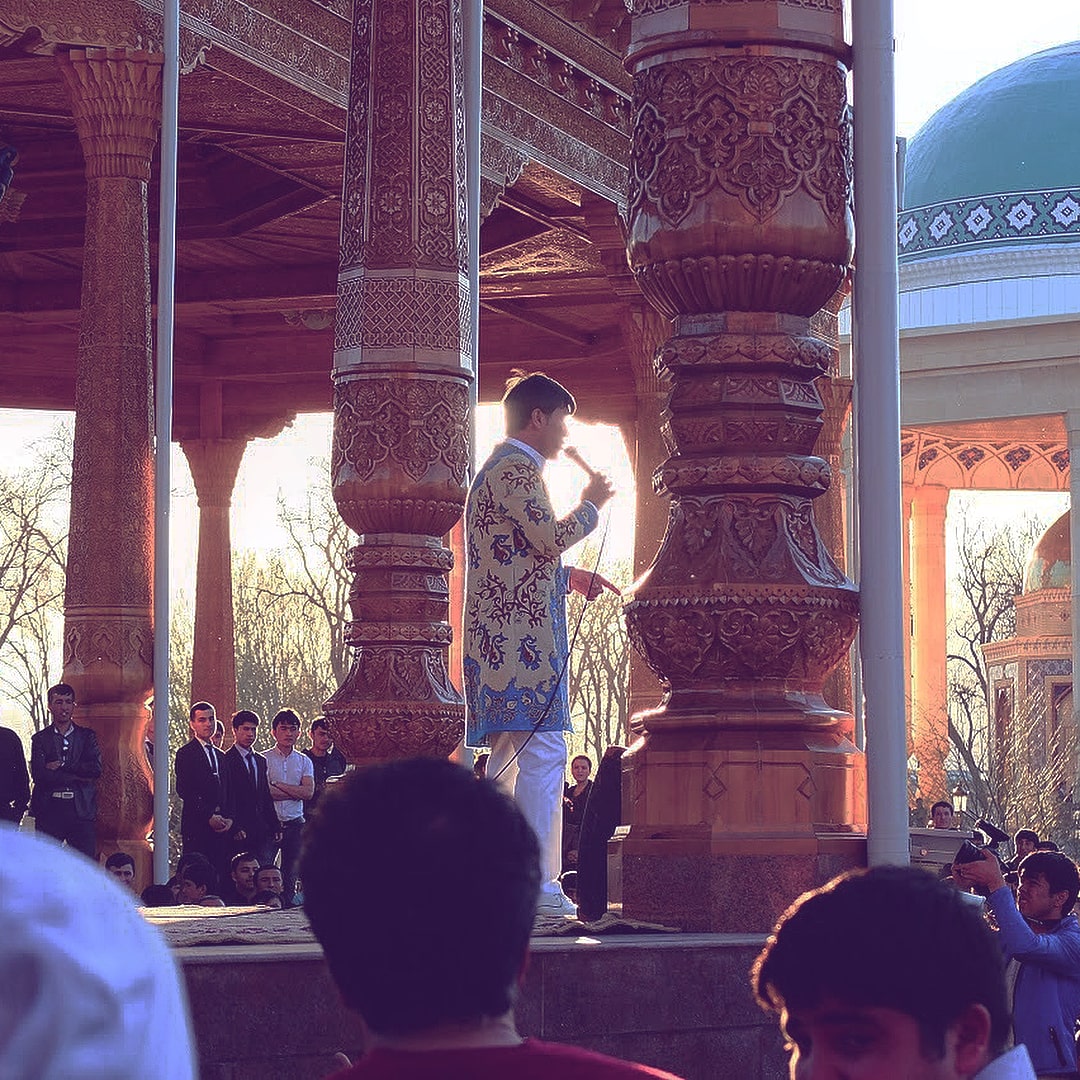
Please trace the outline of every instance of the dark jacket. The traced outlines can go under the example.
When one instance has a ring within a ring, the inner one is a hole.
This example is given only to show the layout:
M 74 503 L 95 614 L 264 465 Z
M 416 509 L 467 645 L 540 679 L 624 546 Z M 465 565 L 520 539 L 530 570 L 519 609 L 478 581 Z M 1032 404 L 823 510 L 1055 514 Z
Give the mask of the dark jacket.
M 233 745 L 224 755 L 224 763 L 234 822 L 231 838 L 241 829 L 246 835 L 246 839 L 241 841 L 233 840 L 233 847 L 238 851 L 257 848 L 266 843 L 279 832 L 280 827 L 269 788 L 265 760 L 260 754 L 252 752 L 250 756 L 256 767 L 256 785 L 252 784 L 250 773 L 241 752 Z
M 46 768 L 47 763 L 62 759 L 62 741 L 55 727 L 51 725 L 32 736 L 30 770 L 34 785 L 29 809 L 35 818 L 48 816 L 53 807 L 52 792 L 57 791 L 73 791 L 75 815 L 82 820 L 95 820 L 97 812 L 96 793 L 97 783 L 102 771 L 101 755 L 95 731 L 73 724 L 68 736 L 68 751 L 61 767 L 54 770 Z
M 26 761 L 21 741 L 16 733 L 8 728 L 0 727 L 0 819 L 19 824 L 27 808 L 30 798 L 30 787 Z
M 181 832 L 185 854 L 191 850 L 203 852 L 214 861 L 220 842 L 219 835 L 210 828 L 209 820 L 215 813 L 227 818 L 233 817 L 223 753 L 216 748 L 212 748 L 217 760 L 217 775 L 213 770 L 203 744 L 193 738 L 177 751 L 175 758 L 176 793 L 182 799 Z

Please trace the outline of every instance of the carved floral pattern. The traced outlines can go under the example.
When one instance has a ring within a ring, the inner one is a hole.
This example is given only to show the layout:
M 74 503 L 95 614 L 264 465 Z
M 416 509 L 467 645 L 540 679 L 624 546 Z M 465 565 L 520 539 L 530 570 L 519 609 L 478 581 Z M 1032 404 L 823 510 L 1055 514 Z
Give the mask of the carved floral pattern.
M 468 388 L 460 381 L 428 379 L 360 378 L 346 382 L 339 382 L 335 390 L 335 425 L 332 472 L 340 477 L 345 466 L 361 481 L 370 480 L 379 465 L 391 459 L 414 481 L 420 482 L 434 465 L 440 465 L 459 489 L 464 484 L 467 458 Z
M 659 64 L 635 76 L 630 206 L 632 215 L 653 214 L 670 227 L 678 227 L 700 200 L 718 189 L 737 198 L 745 210 L 762 223 L 774 214 L 786 198 L 801 188 L 816 200 L 833 222 L 843 222 L 851 196 L 851 134 L 842 67 L 835 63 L 768 57 L 731 58 Z

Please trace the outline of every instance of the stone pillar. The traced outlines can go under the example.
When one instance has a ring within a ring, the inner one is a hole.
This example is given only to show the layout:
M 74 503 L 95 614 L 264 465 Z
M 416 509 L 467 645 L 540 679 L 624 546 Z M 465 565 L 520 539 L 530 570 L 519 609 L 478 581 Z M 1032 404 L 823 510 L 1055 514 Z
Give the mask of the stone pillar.
M 236 477 L 247 443 L 245 439 L 201 438 L 182 441 L 181 446 L 189 463 L 198 498 L 199 520 L 192 668 L 191 701 L 205 700 L 213 703 L 226 728 L 226 740 L 232 739 L 228 721 L 236 709 L 236 676 L 231 556 L 230 511 Z
M 945 767 L 949 746 L 947 722 L 945 540 L 945 525 L 949 490 L 943 487 L 919 486 L 913 492 L 911 527 L 911 647 L 912 693 L 911 710 L 914 750 L 919 766 L 918 792 L 927 808 L 936 800 L 950 798 Z
M 359 0 L 354 4 L 334 368 L 335 416 L 332 468 L 333 493 L 342 518 L 361 540 L 352 550 L 349 643 L 355 650 L 351 671 L 326 706 L 336 744 L 354 764 L 417 754 L 448 755 L 464 734 L 464 703 L 448 677 L 448 575 L 453 559 L 442 540 L 462 514 L 468 458 L 469 386 L 474 343 L 470 340 L 461 10 L 458 0 Z
M 794 895 L 866 856 L 855 830 L 862 760 L 845 734 L 851 720 L 822 699 L 823 680 L 846 653 L 857 627 L 857 591 L 829 556 L 816 530 L 811 502 L 829 487 L 829 465 L 813 453 L 824 406 L 816 385 L 836 362 L 834 346 L 814 335 L 809 320 L 833 296 L 847 273 L 852 247 L 850 132 L 841 3 L 635 1 L 627 63 L 635 81 L 628 245 L 631 267 L 646 298 L 674 323 L 674 334 L 657 355 L 672 382 L 664 433 L 672 454 L 660 469 L 661 488 L 671 496 L 671 515 L 660 551 L 626 608 L 632 637 L 668 685 L 664 705 L 632 720 L 639 739 L 624 758 L 623 821 L 613 846 L 625 914 L 703 931 L 766 931 Z
M 159 125 L 161 57 L 129 49 L 85 48 L 57 54 L 57 62 L 72 103 L 76 128 L 86 161 L 86 224 L 76 385 L 76 418 L 65 604 L 64 677 L 77 690 L 77 720 L 94 728 L 102 745 L 103 771 L 98 790 L 98 846 L 104 855 L 121 848 L 136 857 L 138 879 L 149 880 L 150 854 L 145 838 L 152 818 L 151 782 L 142 743 L 147 701 L 152 693 L 153 632 L 151 618 L 153 511 L 150 297 L 147 188 Z

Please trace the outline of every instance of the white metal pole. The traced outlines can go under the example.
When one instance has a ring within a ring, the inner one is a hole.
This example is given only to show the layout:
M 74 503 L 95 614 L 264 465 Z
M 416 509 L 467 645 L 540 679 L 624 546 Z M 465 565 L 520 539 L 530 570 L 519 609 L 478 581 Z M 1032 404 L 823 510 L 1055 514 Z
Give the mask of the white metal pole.
M 155 400 L 154 687 L 154 879 L 161 884 L 169 879 L 169 792 L 170 784 L 169 719 L 169 636 L 170 620 L 169 529 L 170 519 L 173 349 L 174 319 L 179 59 L 179 0 L 163 0 L 163 68 L 157 293 Z
M 474 377 L 469 390 L 468 466 L 467 479 L 472 480 L 476 453 L 476 419 L 478 402 L 480 307 L 480 169 L 482 70 L 483 0 L 461 0 L 463 8 L 465 102 L 466 110 L 466 161 L 469 304 L 471 336 L 471 368 Z M 475 757 L 475 750 L 462 744 L 462 765 L 471 766 Z M 460 632 L 460 627 L 454 627 L 454 633 Z
M 857 248 L 853 301 L 853 342 L 857 420 L 862 673 L 866 718 L 870 864 L 906 864 L 909 860 L 903 634 L 900 439 L 900 396 L 897 271 L 893 0 L 858 0 L 853 5 L 856 242 Z

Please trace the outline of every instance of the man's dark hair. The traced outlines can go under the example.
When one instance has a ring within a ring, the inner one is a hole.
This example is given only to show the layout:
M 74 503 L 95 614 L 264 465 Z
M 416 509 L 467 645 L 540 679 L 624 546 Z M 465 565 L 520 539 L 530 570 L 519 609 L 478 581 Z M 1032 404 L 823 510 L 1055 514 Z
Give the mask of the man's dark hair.
M 115 852 L 107 858 L 104 865 L 105 869 L 119 868 L 128 865 L 135 869 L 135 860 L 131 855 L 124 852 Z
M 235 871 L 241 862 L 254 861 L 258 864 L 258 857 L 253 851 L 244 851 L 233 856 L 230 862 L 230 871 Z
M 328 721 L 326 717 L 319 717 L 312 722 L 310 729 L 312 732 L 316 730 L 325 730 L 329 733 L 330 730 Z
M 192 704 L 189 710 L 189 722 L 193 721 L 196 711 L 208 710 L 216 717 L 216 711 L 211 703 L 204 701 L 199 701 Z
M 508 435 L 513 435 L 521 431 L 528 424 L 534 409 L 539 409 L 546 415 L 550 415 L 559 408 L 565 408 L 571 415 L 576 409 L 576 402 L 572 394 L 557 381 L 540 372 L 530 374 L 516 369 L 507 381 L 502 403 L 504 408 L 505 426 Z
M 266 905 L 276 901 L 280 903 L 282 899 L 281 895 L 268 890 L 263 890 L 255 893 L 251 900 L 251 904 L 257 904 Z
M 233 715 L 231 722 L 232 729 L 235 731 L 239 726 L 249 723 L 259 725 L 260 719 L 256 713 L 250 710 L 240 710 Z
M 71 686 L 63 681 L 48 688 L 46 694 L 46 702 L 49 702 L 54 695 L 59 694 L 59 695 L 75 697 L 75 689 Z
M 305 910 L 345 1002 L 377 1033 L 403 1036 L 446 1023 L 465 1024 L 503 1015 L 511 1005 L 533 925 L 540 881 L 538 842 L 517 806 L 488 780 L 478 781 L 470 771 L 441 759 L 414 759 L 364 767 L 327 789 L 306 828 L 300 871 L 304 886 Z M 471 920 L 479 909 L 485 912 L 482 950 L 469 935 L 451 931 Z M 371 889 L 371 867 L 379 867 L 380 890 Z
M 1001 954 L 979 911 L 963 899 L 962 893 L 919 868 L 883 866 L 842 875 L 821 888 L 800 897 L 781 918 L 750 974 L 758 1002 L 767 1010 L 814 1008 L 829 997 L 843 1004 L 893 1009 L 912 1018 L 919 1026 L 923 1055 L 934 1061 L 944 1056 L 946 1031 L 973 1002 L 987 1008 L 991 1019 L 990 1048 L 993 1055 L 1001 1054 L 1010 1028 Z
M 205 887 L 208 894 L 212 894 L 217 886 L 217 876 L 212 866 L 193 862 L 189 862 L 184 864 L 182 869 L 178 872 L 181 879 L 185 879 L 198 887 Z
M 1022 828 L 1015 833 L 1013 839 L 1014 846 L 1021 840 L 1027 840 L 1036 845 L 1040 842 L 1038 834 L 1032 829 Z
M 272 724 L 272 730 L 275 730 L 282 724 L 294 725 L 300 728 L 300 720 L 298 715 L 291 709 L 282 709 L 273 717 Z
M 939 800 L 933 804 L 930 810 L 930 816 L 932 817 L 935 810 L 939 807 L 943 807 L 949 809 L 951 813 L 956 813 L 952 803 L 945 800 Z
M 578 760 L 582 760 L 586 762 L 591 770 L 593 767 L 593 762 L 586 754 L 580 754 L 573 757 L 570 763 L 572 767 Z
M 1042 840 L 1037 842 L 1036 847 L 1036 851 L 1055 852 L 1059 852 L 1060 850 L 1059 846 L 1054 841 L 1048 840 Z
M 168 885 L 154 884 L 146 887 L 141 894 L 142 906 L 150 907 L 173 906 L 176 902 L 171 889 Z
M 1021 875 L 1025 873 L 1044 877 L 1048 885 L 1050 893 L 1064 892 L 1068 894 L 1061 911 L 1062 916 L 1069 914 L 1075 905 L 1080 888 L 1080 873 L 1071 859 L 1060 851 L 1037 850 L 1022 858 L 1017 870 Z

